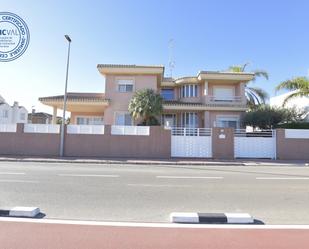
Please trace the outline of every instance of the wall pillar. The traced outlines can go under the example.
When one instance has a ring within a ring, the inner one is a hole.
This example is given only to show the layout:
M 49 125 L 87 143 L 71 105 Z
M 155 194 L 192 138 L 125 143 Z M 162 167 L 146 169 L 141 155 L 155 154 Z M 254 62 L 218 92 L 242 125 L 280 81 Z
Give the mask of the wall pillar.
M 211 128 L 211 126 L 212 126 L 210 122 L 211 122 L 210 119 L 210 112 L 209 111 L 205 111 L 204 114 L 204 128 Z
M 234 159 L 234 129 L 232 128 L 212 128 L 212 150 L 213 158 L 216 159 L 230 159 L 228 160 Z
M 246 105 L 247 101 L 245 93 L 245 90 L 246 84 L 242 82 L 241 84 L 240 82 L 240 91 L 241 101 L 244 105 L 245 103 Z
M 53 109 L 52 124 L 56 124 L 57 122 L 57 107 L 55 106 L 54 105 Z

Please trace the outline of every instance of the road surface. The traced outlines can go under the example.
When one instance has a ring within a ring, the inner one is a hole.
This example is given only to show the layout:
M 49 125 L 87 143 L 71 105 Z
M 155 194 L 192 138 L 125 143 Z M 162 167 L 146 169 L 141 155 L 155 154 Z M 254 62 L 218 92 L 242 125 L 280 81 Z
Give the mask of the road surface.
M 16 206 L 38 206 L 45 215 L 45 218 L 83 220 L 111 221 L 146 222 L 169 222 L 169 213 L 174 212 L 248 212 L 256 219 L 267 224 L 309 224 L 309 167 L 251 166 L 186 166 L 112 165 L 50 163 L 0 162 L 0 210 Z

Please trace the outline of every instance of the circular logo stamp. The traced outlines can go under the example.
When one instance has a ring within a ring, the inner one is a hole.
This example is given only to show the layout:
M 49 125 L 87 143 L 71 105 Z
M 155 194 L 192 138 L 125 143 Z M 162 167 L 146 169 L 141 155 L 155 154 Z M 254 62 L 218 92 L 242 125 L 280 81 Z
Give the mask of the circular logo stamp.
M 12 13 L 6 12 L 0 12 L 0 62 L 6 62 L 14 60 L 21 56 L 26 50 L 29 44 L 30 36 L 29 30 L 26 24 L 23 19 L 16 15 Z

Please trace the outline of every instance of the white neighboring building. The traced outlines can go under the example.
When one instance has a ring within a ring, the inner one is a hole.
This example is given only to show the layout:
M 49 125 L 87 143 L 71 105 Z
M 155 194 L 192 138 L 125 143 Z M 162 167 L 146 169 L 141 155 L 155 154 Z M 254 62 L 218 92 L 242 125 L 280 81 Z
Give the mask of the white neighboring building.
M 4 98 L 0 96 L 0 124 L 10 124 L 23 123 L 27 123 L 28 117 L 28 111 L 24 108 L 26 107 L 20 106 L 18 104 L 18 102 L 14 102 L 13 106 L 11 106 L 7 103 L 6 103 Z
M 298 97 L 293 99 L 292 99 L 287 102 L 285 107 L 289 108 L 293 108 L 293 107 L 300 110 L 305 110 L 307 113 L 305 119 L 309 121 L 309 97 Z M 281 107 L 283 106 L 283 102 L 285 98 L 296 91 L 292 91 L 290 92 L 273 97 L 270 98 L 270 105 L 273 106 Z

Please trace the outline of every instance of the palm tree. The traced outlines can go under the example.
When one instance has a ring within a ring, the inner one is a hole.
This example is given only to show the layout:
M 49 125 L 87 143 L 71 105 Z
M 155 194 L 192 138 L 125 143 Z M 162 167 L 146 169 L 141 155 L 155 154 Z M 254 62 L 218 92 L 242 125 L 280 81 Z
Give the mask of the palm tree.
M 258 105 L 265 104 L 266 101 L 269 97 L 268 93 L 264 90 L 258 87 L 254 87 L 246 86 L 245 91 L 246 96 L 249 107 L 253 108 L 257 106 Z M 238 65 L 230 66 L 228 70 L 230 72 L 235 72 L 237 73 L 246 72 L 246 68 L 249 64 L 250 63 L 246 63 L 243 65 Z M 254 77 L 252 80 L 253 83 L 255 81 L 257 77 L 262 77 L 266 79 L 268 81 L 269 77 L 268 73 L 264 70 L 255 70 L 251 72 L 254 73 Z
M 134 95 L 130 101 L 128 109 L 131 115 L 135 120 L 140 119 L 142 119 L 142 124 L 145 125 L 158 125 L 160 124 L 156 118 L 156 116 L 158 116 L 162 113 L 163 109 L 163 98 L 152 89 L 142 89 L 144 90 L 137 91 Z
M 291 91 L 294 91 L 290 94 L 284 99 L 283 106 L 285 106 L 288 101 L 294 98 L 298 97 L 302 97 L 309 96 L 309 79 L 306 77 L 297 77 L 292 79 L 281 82 L 275 89 L 276 91 L 277 92 L 283 89 Z

